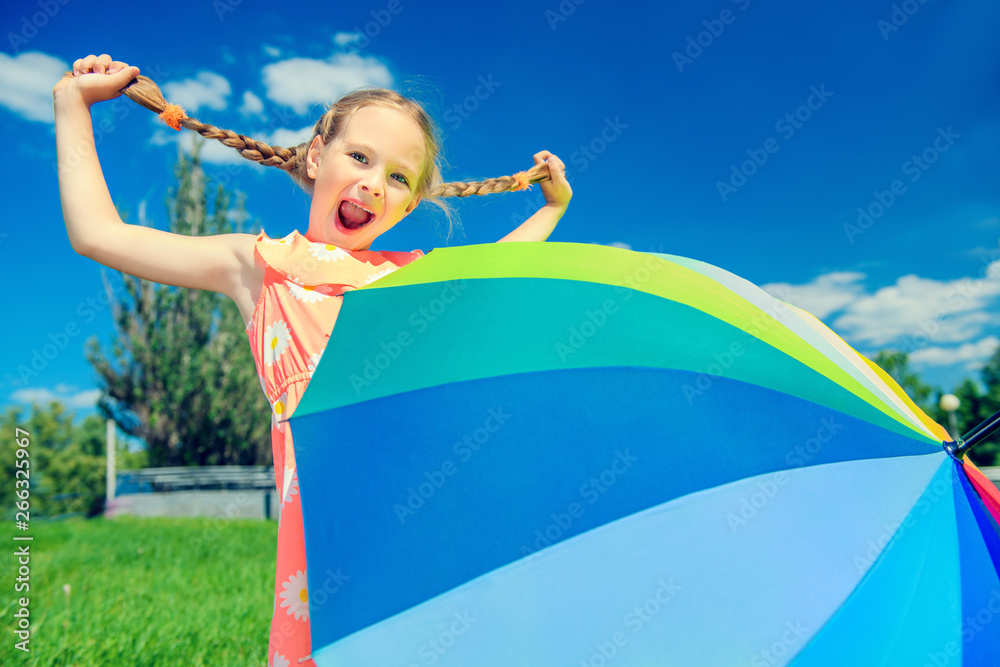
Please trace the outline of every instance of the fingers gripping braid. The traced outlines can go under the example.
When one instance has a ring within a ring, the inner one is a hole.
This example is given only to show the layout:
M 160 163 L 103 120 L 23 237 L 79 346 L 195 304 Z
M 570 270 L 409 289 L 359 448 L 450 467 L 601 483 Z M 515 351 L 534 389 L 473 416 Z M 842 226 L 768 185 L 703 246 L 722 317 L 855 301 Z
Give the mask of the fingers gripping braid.
M 291 170 L 296 168 L 296 150 L 277 146 L 272 146 L 235 132 L 204 123 L 186 116 L 181 108 L 166 102 L 161 91 L 153 81 L 141 75 L 131 81 L 121 92 L 142 106 L 160 115 L 163 120 L 176 129 L 182 127 L 197 132 L 207 139 L 215 139 L 227 146 L 235 149 L 245 158 L 261 164 Z
M 302 181 L 304 157 L 308 143 L 292 148 L 272 146 L 226 129 L 203 123 L 185 115 L 183 108 L 167 103 L 159 87 L 150 78 L 139 75 L 120 91 L 138 104 L 158 114 L 167 124 L 176 129 L 183 127 L 196 132 L 209 139 L 215 139 L 236 150 L 245 158 L 266 166 L 273 166 L 288 171 L 297 180 Z M 432 198 L 441 197 L 461 197 L 517 191 L 526 189 L 532 184 L 550 179 L 547 163 L 541 163 L 524 172 L 477 182 L 459 182 L 443 183 L 431 188 L 427 194 Z

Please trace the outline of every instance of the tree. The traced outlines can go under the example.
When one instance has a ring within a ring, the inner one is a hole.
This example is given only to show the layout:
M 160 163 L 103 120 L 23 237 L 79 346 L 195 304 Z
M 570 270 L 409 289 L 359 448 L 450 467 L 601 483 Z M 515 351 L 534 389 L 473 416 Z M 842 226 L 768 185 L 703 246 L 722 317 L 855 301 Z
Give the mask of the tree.
M 15 507 L 16 479 L 29 481 L 30 517 L 50 517 L 71 514 L 96 515 L 102 513 L 106 490 L 105 420 L 93 414 L 76 424 L 75 416 L 60 403 L 53 400 L 47 407 L 33 406 L 28 415 L 21 407 L 9 408 L 0 417 L 0 430 L 11 435 L 0 440 L 0 465 L 4 478 L 13 481 L 0 486 L 0 505 L 8 515 L 14 512 Z M 143 467 L 145 454 L 122 450 L 116 453 L 123 467 Z M 14 438 L 16 427 L 27 441 L 28 465 L 18 469 L 15 450 L 19 448 Z
M 967 377 L 952 393 L 961 401 L 955 415 L 959 434 L 967 434 L 975 427 L 1000 410 L 1000 348 L 998 348 L 984 366 L 979 375 L 986 390 L 973 380 Z M 970 458 L 978 465 L 991 466 L 1000 465 L 1000 434 L 995 434 L 988 439 L 980 443 L 970 451 Z M 947 423 L 947 414 L 936 405 L 930 413 L 933 418 L 943 424 Z
M 934 389 L 923 382 L 917 374 L 910 369 L 907 352 L 888 350 L 880 350 L 872 360 L 881 368 L 903 389 L 913 402 L 926 412 L 930 409 L 929 401 Z
M 115 420 L 125 433 L 141 438 L 147 444 L 150 466 L 245 464 L 270 464 L 269 407 L 261 389 L 239 311 L 229 298 L 211 292 L 160 285 L 122 274 L 125 295 L 111 305 L 116 335 L 107 353 L 94 338 L 88 341 L 87 357 L 105 385 L 98 405 L 101 413 Z M 176 166 L 177 187 L 168 200 L 169 232 L 188 235 L 211 235 L 242 231 L 242 201 L 237 205 L 235 226 L 230 217 L 230 196 L 220 184 L 210 198 L 197 150 L 189 157 L 181 155 Z
M 959 408 L 955 411 L 956 429 L 959 436 L 966 434 L 1000 409 L 1000 347 L 981 370 L 981 378 L 985 387 L 985 392 L 975 380 L 966 377 L 952 392 L 960 401 Z M 945 392 L 927 385 L 910 369 L 907 353 L 883 349 L 872 359 L 891 376 L 920 408 L 934 421 L 950 429 L 950 419 L 948 413 L 939 406 L 940 398 Z M 979 444 L 968 454 L 973 462 L 982 466 L 1000 465 L 1000 433 Z

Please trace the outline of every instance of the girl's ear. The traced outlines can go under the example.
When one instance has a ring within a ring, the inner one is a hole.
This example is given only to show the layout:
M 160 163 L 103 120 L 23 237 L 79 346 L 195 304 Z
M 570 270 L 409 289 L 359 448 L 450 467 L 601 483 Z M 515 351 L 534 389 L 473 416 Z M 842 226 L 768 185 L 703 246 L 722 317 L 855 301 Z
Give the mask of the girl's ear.
M 324 145 L 321 137 L 318 135 L 313 139 L 307 152 L 306 159 L 307 174 L 311 179 L 315 180 L 317 175 L 322 152 Z
M 411 201 L 405 210 L 405 213 L 408 214 L 419 204 L 421 198 L 420 195 L 416 195 Z

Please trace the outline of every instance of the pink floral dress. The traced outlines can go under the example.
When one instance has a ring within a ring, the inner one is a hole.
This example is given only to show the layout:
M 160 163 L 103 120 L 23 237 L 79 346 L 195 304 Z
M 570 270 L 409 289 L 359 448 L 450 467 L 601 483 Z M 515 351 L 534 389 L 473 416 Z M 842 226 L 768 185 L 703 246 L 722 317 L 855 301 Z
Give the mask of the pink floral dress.
M 294 411 L 323 353 L 338 315 L 344 291 L 364 286 L 422 256 L 422 251 L 401 252 L 350 251 L 331 245 L 310 241 L 296 231 L 283 238 L 272 241 L 263 231 L 258 235 L 254 250 L 266 263 L 263 287 L 246 330 L 263 390 L 272 408 L 271 431 L 276 486 L 280 504 L 274 608 L 268 648 L 268 665 L 283 667 L 314 664 L 311 660 L 298 663 L 311 652 L 306 565 L 301 507 L 299 501 L 293 438 L 289 425 L 284 422 Z

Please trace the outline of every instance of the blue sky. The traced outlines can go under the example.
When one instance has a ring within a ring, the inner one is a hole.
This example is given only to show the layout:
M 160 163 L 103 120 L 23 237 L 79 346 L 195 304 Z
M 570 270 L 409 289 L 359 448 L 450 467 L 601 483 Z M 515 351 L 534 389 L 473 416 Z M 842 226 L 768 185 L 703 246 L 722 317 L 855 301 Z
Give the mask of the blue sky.
M 999 4 L 989 0 L 811 3 L 747 0 L 625 4 L 590 0 L 517 1 L 457 11 L 410 0 L 282 5 L 254 0 L 221 0 L 161 5 L 160 12 L 92 6 L 75 0 L 37 0 L 4 4 L 0 53 L 0 117 L 8 131 L 3 176 L 6 209 L 0 225 L 0 261 L 14 288 L 4 336 L 8 356 L 0 375 L 0 395 L 7 405 L 55 396 L 85 415 L 96 401 L 96 377 L 82 355 L 85 339 L 95 336 L 107 342 L 112 330 L 99 265 L 74 253 L 65 237 L 56 182 L 50 87 L 75 58 L 102 51 L 138 66 L 194 117 L 259 138 L 295 144 L 329 101 L 359 85 L 399 87 L 421 99 L 442 128 L 448 181 L 513 173 L 531 166 L 531 154 L 547 148 L 565 159 L 575 198 L 551 240 L 611 244 L 697 258 L 736 273 L 815 314 L 862 352 L 903 347 L 927 380 L 950 389 L 992 354 L 1000 338 L 1000 114 Z M 162 227 L 177 142 L 190 142 L 129 101 L 95 106 L 100 157 L 114 199 L 133 216 Z M 538 201 L 534 191 L 458 202 L 464 234 L 446 242 L 433 209 L 416 213 L 376 242 L 375 249 L 407 249 L 493 241 L 508 233 Z M 305 227 L 309 201 L 281 171 L 251 165 L 218 144 L 204 150 L 208 175 L 246 193 L 248 211 L 273 237 Z

